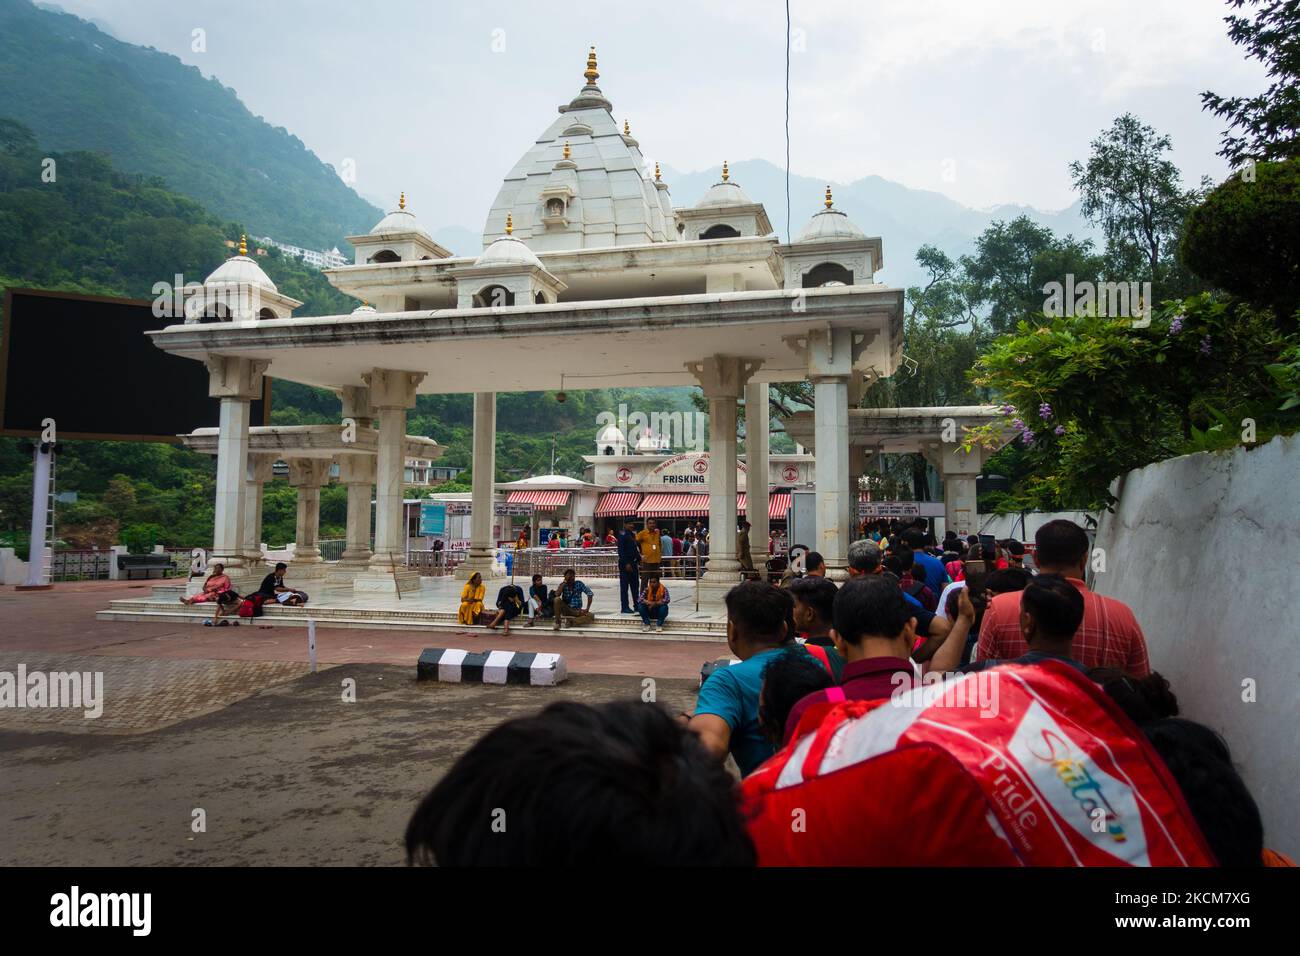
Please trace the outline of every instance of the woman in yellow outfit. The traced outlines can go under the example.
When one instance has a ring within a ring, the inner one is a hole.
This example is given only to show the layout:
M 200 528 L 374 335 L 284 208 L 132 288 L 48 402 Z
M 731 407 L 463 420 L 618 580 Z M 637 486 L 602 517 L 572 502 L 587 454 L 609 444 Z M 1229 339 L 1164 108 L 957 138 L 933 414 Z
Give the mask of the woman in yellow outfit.
M 478 618 L 484 607 L 485 587 L 479 572 L 475 572 L 466 583 L 462 591 L 458 615 L 459 624 L 470 625 L 478 624 Z

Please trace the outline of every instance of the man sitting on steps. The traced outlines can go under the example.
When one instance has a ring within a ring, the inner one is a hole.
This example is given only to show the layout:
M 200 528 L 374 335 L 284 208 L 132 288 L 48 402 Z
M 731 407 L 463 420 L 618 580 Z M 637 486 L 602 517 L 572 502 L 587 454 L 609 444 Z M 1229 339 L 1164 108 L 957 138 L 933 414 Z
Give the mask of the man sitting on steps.
M 566 619 L 573 625 L 586 626 L 594 622 L 595 618 L 590 609 L 595 594 L 585 583 L 577 580 L 575 570 L 571 568 L 565 571 L 561 587 L 556 591 L 554 603 L 555 620 L 553 626 L 553 630 L 559 630 Z M 583 594 L 587 599 L 585 608 L 582 602 Z

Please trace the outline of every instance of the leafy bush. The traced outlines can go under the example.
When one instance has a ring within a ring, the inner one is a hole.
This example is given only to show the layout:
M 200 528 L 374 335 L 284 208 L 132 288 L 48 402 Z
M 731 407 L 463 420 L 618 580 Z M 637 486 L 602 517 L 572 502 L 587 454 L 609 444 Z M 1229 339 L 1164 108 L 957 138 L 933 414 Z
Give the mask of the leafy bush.
M 1274 375 L 1266 370 L 1295 345 L 1280 335 L 1271 312 L 1201 296 L 1163 305 L 1147 328 L 1134 327 L 1131 320 L 1082 316 L 1047 319 L 1036 327 L 1022 321 L 1014 334 L 999 338 L 977 364 L 972 379 L 1004 399 L 1004 423 L 971 430 L 965 444 L 1000 445 L 1009 429 L 1020 447 L 1023 468 L 1012 495 L 998 503 L 1002 509 L 1093 509 L 1111 504 L 1110 482 L 1128 470 L 1188 452 L 1230 447 L 1300 428 L 1300 409 L 1282 409 L 1285 394 Z
M 1273 308 L 1286 325 L 1295 328 L 1295 311 L 1300 308 L 1300 161 L 1257 164 L 1252 182 L 1236 174 L 1212 191 L 1202 204 L 1189 215 L 1180 251 L 1184 263 L 1200 277 L 1249 302 Z
M 135 555 L 152 553 L 154 547 L 165 534 L 164 528 L 155 524 L 133 524 L 121 529 L 120 539 L 127 548 L 129 553 Z

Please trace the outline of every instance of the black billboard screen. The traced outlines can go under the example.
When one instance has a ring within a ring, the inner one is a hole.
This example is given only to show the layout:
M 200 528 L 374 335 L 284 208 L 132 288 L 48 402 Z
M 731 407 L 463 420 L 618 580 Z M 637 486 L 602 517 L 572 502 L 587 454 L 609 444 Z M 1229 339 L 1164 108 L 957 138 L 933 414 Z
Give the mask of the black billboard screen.
M 155 317 L 151 302 L 13 288 L 6 291 L 0 358 L 0 435 L 39 436 L 43 419 L 54 418 L 58 438 L 176 442 L 176 435 L 219 424 L 219 401 L 208 397 L 208 373 L 204 363 L 168 354 L 155 346 L 145 332 L 161 329 L 175 320 Z M 269 422 L 270 378 L 266 378 L 263 399 L 252 402 L 251 421 L 255 425 Z

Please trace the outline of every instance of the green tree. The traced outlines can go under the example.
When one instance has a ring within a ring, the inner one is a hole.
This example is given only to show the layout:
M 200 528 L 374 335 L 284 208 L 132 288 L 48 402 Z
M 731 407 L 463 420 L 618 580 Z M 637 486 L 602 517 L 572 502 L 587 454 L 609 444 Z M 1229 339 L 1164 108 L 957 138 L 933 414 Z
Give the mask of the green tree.
M 1107 271 L 1112 281 L 1151 281 L 1157 288 L 1157 298 L 1184 290 L 1187 276 L 1181 275 L 1175 251 L 1186 214 L 1201 200 L 1210 183 L 1205 179 L 1200 189 L 1183 190 L 1180 172 L 1167 155 L 1172 148 L 1169 136 L 1162 135 L 1130 113 L 1123 114 L 1091 144 L 1092 154 L 1086 162 L 1073 161 L 1068 168 L 1075 188 L 1081 196 L 1083 215 L 1103 229 L 1107 243 Z
M 1208 91 L 1201 95 L 1203 107 L 1229 122 L 1229 129 L 1223 133 L 1220 155 L 1236 168 L 1248 161 L 1282 160 L 1300 158 L 1300 140 L 1296 137 L 1300 122 L 1300 3 L 1295 0 L 1249 0 L 1256 12 L 1254 18 L 1232 15 L 1226 18 L 1230 40 L 1246 49 L 1247 57 L 1265 64 L 1271 81 L 1267 91 L 1252 97 L 1224 97 Z M 1245 8 L 1245 0 L 1229 0 L 1229 5 L 1238 10 Z

